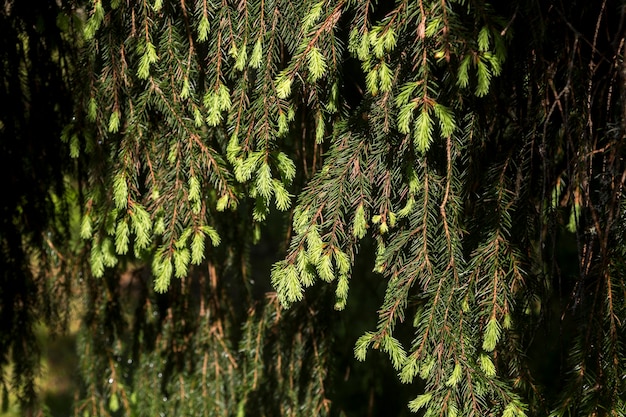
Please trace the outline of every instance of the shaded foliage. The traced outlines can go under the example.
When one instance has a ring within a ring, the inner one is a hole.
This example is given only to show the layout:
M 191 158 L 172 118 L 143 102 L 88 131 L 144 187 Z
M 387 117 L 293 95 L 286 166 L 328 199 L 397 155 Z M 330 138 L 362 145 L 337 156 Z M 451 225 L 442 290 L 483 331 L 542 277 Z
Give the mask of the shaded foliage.
M 68 264 L 62 254 L 71 246 L 69 212 L 77 203 L 76 196 L 66 190 L 67 174 L 76 175 L 75 165 L 60 142 L 62 129 L 70 120 L 73 111 L 71 65 L 78 52 L 73 44 L 76 33 L 71 21 L 73 15 L 67 4 L 43 1 L 23 2 L 4 1 L 0 7 L 0 173 L 4 181 L 0 220 L 0 362 L 4 370 L 12 363 L 12 373 L 0 373 L 0 384 L 5 396 L 8 391 L 16 392 L 26 408 L 32 413 L 36 390 L 33 384 L 39 364 L 39 348 L 35 342 L 34 327 L 42 317 L 50 323 L 63 324 L 66 295 L 72 284 L 72 270 L 77 267 L 72 259 Z M 56 242 L 64 245 L 57 251 Z

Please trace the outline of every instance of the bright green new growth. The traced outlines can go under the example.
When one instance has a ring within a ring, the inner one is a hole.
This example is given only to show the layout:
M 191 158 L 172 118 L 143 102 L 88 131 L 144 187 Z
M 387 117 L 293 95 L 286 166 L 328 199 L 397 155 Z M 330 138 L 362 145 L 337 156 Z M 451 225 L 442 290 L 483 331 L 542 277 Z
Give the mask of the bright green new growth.
M 206 42 L 208 39 L 210 29 L 210 25 L 208 19 L 206 15 L 203 15 L 199 22 L 198 27 L 198 41 L 202 42 Z
M 451 387 L 455 386 L 456 385 L 460 382 L 462 375 L 462 370 L 463 370 L 460 364 L 456 363 L 452 372 L 449 378 L 446 382 L 446 386 Z
M 426 393 L 420 395 L 413 400 L 409 403 L 409 407 L 412 412 L 417 412 L 427 406 L 430 402 L 432 398 L 432 394 L 430 393 Z
M 325 59 L 318 47 L 312 47 L 307 56 L 308 66 L 308 70 L 310 74 L 311 81 L 314 82 L 318 80 L 325 74 L 326 70 L 326 64 Z
M 263 52 L 261 39 L 259 37 L 255 43 L 254 47 L 253 48 L 252 53 L 248 62 L 248 65 L 252 68 L 258 69 L 261 65 Z M 245 58 L 241 59 L 245 60 Z
M 489 320 L 487 324 L 484 336 L 482 347 L 485 351 L 490 352 L 494 350 L 500 338 L 501 334 L 501 330 L 500 325 L 494 317 Z
M 150 69 L 151 65 L 157 62 L 158 58 L 155 46 L 148 40 L 143 46 L 143 52 L 139 52 L 142 54 L 137 71 L 137 74 L 140 79 L 147 79 L 150 74 Z M 109 128 L 110 132 L 114 129 Z

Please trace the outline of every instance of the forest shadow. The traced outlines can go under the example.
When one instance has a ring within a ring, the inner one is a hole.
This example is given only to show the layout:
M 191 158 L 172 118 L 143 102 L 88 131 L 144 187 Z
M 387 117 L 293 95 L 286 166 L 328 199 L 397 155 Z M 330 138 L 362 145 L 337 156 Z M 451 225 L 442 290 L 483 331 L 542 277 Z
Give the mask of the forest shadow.
M 74 333 L 63 334 L 65 335 L 50 336 L 43 347 L 42 358 L 44 361 L 44 368 L 41 385 L 41 394 L 43 403 L 52 417 L 63 417 L 71 415 L 76 390 L 78 389 L 78 358 L 76 354 L 76 337 Z

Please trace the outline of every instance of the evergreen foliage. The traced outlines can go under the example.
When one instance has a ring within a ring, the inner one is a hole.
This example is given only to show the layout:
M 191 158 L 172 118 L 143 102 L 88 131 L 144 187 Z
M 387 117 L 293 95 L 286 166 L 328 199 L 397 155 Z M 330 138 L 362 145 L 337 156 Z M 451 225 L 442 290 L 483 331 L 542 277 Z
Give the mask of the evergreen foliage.
M 36 387 L 34 382 L 40 364 L 40 348 L 35 340 L 37 324 L 42 318 L 59 330 L 67 323 L 67 295 L 77 283 L 73 278 L 88 265 L 64 256 L 65 252 L 81 245 L 80 239 L 72 238 L 72 230 L 79 215 L 78 196 L 69 184 L 74 181 L 75 166 L 61 143 L 62 129 L 71 119 L 74 104 L 71 99 L 73 64 L 78 52 L 72 45 L 75 38 L 78 16 L 68 12 L 66 2 L 50 2 L 44 1 L 22 2 L 2 1 L 0 8 L 0 172 L 3 182 L 0 210 L 0 389 L 2 393 L 3 412 L 8 405 L 9 394 L 15 394 L 25 409 L 32 411 L 36 406 Z
M 491 2 L 482 0 L 395 1 L 343 0 L 179 0 L 66 0 L 30 10 L 18 2 L 3 2 L 0 101 L 11 104 L 0 118 L 3 154 L 23 162 L 22 170 L 5 172 L 17 191 L 4 208 L 2 230 L 2 363 L 5 369 L 11 354 L 17 371 L 12 389 L 21 395 L 25 409 L 33 410 L 35 355 L 32 330 L 42 310 L 45 323 L 53 323 L 78 292 L 82 324 L 77 343 L 83 387 L 75 404 L 76 415 L 325 416 L 355 411 L 339 394 L 341 368 L 357 366 L 334 350 L 346 337 L 335 323 L 372 312 L 378 319 L 350 342 L 355 359 L 369 363 L 378 350 L 388 358 L 385 364 L 412 393 L 403 410 L 427 416 L 626 416 L 626 358 L 623 322 L 626 318 L 624 147 L 626 132 L 625 4 L 616 0 Z M 385 288 L 373 299 L 359 291 L 374 280 Z M 46 142 L 35 136 L 37 124 L 48 126 Z

